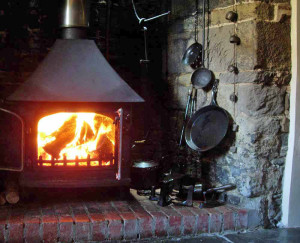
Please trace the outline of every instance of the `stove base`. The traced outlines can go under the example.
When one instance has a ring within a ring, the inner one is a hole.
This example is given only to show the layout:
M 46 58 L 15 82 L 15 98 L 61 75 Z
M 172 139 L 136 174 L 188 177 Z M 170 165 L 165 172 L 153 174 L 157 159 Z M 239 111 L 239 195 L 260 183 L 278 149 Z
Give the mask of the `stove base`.
M 37 171 L 26 171 L 22 172 L 19 179 L 19 183 L 21 187 L 51 188 L 75 188 L 110 187 L 129 186 L 131 181 L 129 174 L 124 173 L 121 180 L 117 180 L 115 171 L 107 170 L 109 171 L 82 171 L 84 170 L 76 171 L 57 171 L 53 172 L 45 171 Z

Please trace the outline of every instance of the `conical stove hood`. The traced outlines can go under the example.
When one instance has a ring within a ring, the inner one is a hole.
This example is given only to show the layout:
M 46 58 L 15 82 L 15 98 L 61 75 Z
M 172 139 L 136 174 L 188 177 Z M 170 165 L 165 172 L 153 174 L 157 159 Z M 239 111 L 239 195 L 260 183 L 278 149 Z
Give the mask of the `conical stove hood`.
M 23 83 L 8 99 L 12 101 L 25 101 L 48 102 L 142 102 L 144 101 L 113 69 L 106 60 L 96 45 L 93 40 L 79 39 L 57 39 L 51 51 L 37 69 L 28 80 Z
M 90 4 L 90 0 L 61 0 L 62 8 L 60 19 L 60 26 L 62 34 L 62 39 L 58 39 L 47 56 L 30 78 L 23 83 L 8 99 L 12 101 L 53 102 L 143 102 L 144 100 L 116 73 L 103 56 L 94 41 L 85 39 L 88 26 Z

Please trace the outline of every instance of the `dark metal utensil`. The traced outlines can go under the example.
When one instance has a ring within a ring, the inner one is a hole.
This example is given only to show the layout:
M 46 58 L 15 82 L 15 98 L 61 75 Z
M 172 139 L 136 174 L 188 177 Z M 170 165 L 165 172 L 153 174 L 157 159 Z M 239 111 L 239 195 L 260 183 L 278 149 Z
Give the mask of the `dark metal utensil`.
M 239 37 L 235 35 L 232 35 L 230 38 L 230 43 L 231 43 L 235 44 L 240 45 L 241 41 Z
M 139 161 L 135 161 L 132 167 L 131 168 L 131 187 L 138 190 L 150 190 L 152 186 L 154 186 L 157 184 L 159 163 L 156 162 L 151 160 L 141 160 Z
M 195 71 L 194 72 L 192 75 L 191 81 L 193 85 L 196 89 L 204 88 L 210 84 L 214 78 L 213 73 L 208 69 L 203 66 Z
M 230 21 L 234 22 L 237 21 L 238 15 L 237 13 L 233 11 L 229 11 L 228 13 L 227 11 L 225 18 Z
M 196 106 L 196 91 L 193 86 L 189 91 L 188 96 L 188 98 L 186 106 L 184 119 L 181 131 L 179 142 L 179 146 L 180 148 L 183 144 L 184 131 L 185 131 L 186 124 L 188 120 L 193 114 L 195 110 Z
M 198 17 L 199 13 L 198 8 L 198 0 L 195 0 L 196 11 L 195 15 L 194 30 L 194 37 L 195 43 L 192 44 L 185 52 L 182 59 L 182 63 L 186 65 L 191 65 L 196 63 L 200 56 L 201 57 L 202 55 L 202 46 L 199 42 L 198 44 Z
M 196 42 L 189 46 L 189 47 L 185 52 L 182 59 L 182 63 L 186 65 L 190 65 L 194 63 L 198 57 L 202 55 L 202 45 L 200 43 Z
M 220 187 L 211 188 L 205 191 L 203 191 L 203 197 L 204 201 L 200 203 L 199 207 L 202 208 L 211 208 L 221 206 L 225 204 L 225 201 L 223 201 L 217 200 L 217 193 L 221 193 L 225 191 L 234 189 L 237 187 L 233 184 L 225 184 L 227 185 L 218 186 Z M 212 194 L 211 198 L 208 201 L 206 197 L 207 195 L 208 194 Z
M 212 89 L 212 96 L 211 105 L 204 107 L 199 110 L 191 117 L 186 126 L 185 133 L 185 139 L 188 146 L 194 150 L 201 152 L 209 150 L 213 148 L 219 144 L 225 136 L 227 132 L 229 123 L 229 118 L 227 112 L 222 108 L 217 105 L 215 98 L 216 93 L 217 89 L 217 79 Z
M 202 44 L 202 64 L 200 68 L 195 71 L 194 72 L 192 75 L 191 81 L 193 85 L 196 89 L 200 88 L 204 88 L 207 86 L 213 81 L 214 77 L 214 76 L 211 70 L 207 69 L 204 64 L 205 58 L 205 26 L 206 0 L 203 0 L 203 24 L 203 32 L 202 39 L 203 37 Z

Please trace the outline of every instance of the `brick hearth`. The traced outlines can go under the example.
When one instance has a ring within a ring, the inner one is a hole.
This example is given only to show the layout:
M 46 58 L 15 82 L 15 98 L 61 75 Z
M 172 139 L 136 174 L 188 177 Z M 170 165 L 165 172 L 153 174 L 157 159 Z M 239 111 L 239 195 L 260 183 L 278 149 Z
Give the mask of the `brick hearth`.
M 154 202 L 149 201 L 146 197 L 137 196 L 135 191 L 131 191 L 131 197 L 125 200 L 119 200 L 108 198 L 100 195 L 100 200 L 82 200 L 77 195 L 77 200 L 72 200 L 68 202 L 55 202 L 51 201 L 45 202 L 25 203 L 14 206 L 4 206 L 0 208 L 0 242 L 39 242 L 43 240 L 46 242 L 58 242 L 84 241 L 123 240 L 142 239 L 156 237 L 165 237 L 189 235 L 194 235 L 204 233 L 213 233 L 217 232 L 221 233 L 230 230 L 239 230 L 256 227 L 259 223 L 253 210 L 240 209 L 232 206 L 223 206 L 212 209 L 199 209 L 198 204 L 191 208 L 174 206 L 160 207 Z

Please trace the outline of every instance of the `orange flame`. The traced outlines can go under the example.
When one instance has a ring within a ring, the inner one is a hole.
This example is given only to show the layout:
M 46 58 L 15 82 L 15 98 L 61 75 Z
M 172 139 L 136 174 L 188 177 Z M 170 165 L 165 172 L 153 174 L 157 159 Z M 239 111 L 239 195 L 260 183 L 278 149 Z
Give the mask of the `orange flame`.
M 76 164 L 73 160 L 83 159 L 87 161 L 76 162 L 80 166 L 88 166 L 87 160 L 93 159 L 94 160 L 100 157 L 105 158 L 114 153 L 115 135 L 115 131 L 112 119 L 106 116 L 94 113 L 58 113 L 41 118 L 38 124 L 38 156 L 42 158 L 42 160 L 55 160 L 54 166 L 64 166 L 63 160 L 71 161 L 66 163 L 67 166 L 75 166 Z M 90 166 L 109 165 L 111 162 L 104 158 L 105 161 L 91 161 Z M 51 163 L 40 163 L 44 166 L 51 166 Z

